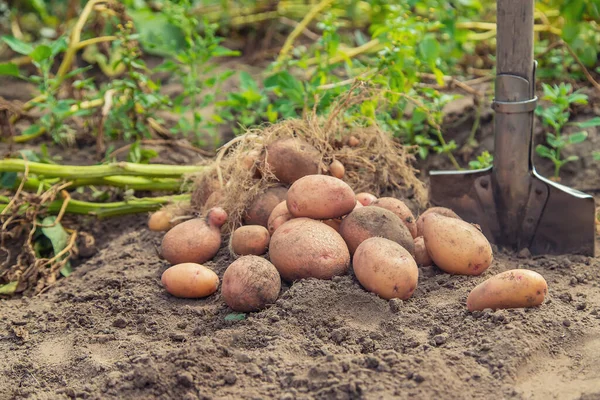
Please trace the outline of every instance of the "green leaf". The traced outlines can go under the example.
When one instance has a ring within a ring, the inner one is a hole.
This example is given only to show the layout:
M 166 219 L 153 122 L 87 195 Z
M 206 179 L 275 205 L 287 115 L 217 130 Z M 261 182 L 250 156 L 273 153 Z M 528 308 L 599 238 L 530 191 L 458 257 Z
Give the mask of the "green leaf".
M 224 317 L 225 322 L 226 321 L 241 321 L 245 319 L 246 318 L 246 314 L 242 313 L 231 313 Z
M 600 152 L 594 152 L 593 155 L 594 160 L 596 160 L 600 161 Z
M 35 49 L 30 44 L 23 42 L 12 36 L 4 35 L 3 34 L 2 39 L 11 49 L 17 53 L 24 55 L 28 55 Z
M 19 68 L 16 64 L 12 63 L 0 63 L 0 75 L 6 75 L 15 77 L 19 77 L 20 73 Z
M 574 133 L 568 136 L 568 143 L 570 144 L 574 144 L 581 143 L 585 141 L 588 135 L 589 134 L 585 131 L 581 131 L 581 132 Z
M 15 172 L 4 172 L 0 173 L 0 187 L 13 189 L 12 188 L 16 186 L 17 178 L 17 173 Z
M 549 148 L 543 145 L 538 145 L 536 148 L 536 150 L 537 154 L 543 157 L 552 159 L 554 158 L 554 154 L 552 152 Z
M 576 122 L 572 124 L 575 125 L 581 128 L 588 128 L 593 127 L 600 126 L 600 117 L 595 117 L 588 120 L 581 122 Z
M 439 56 L 440 50 L 440 45 L 438 41 L 433 35 L 429 35 L 419 43 L 419 50 L 426 64 L 430 65 L 435 63 Z
M 66 248 L 69 240 L 69 236 L 60 223 L 58 223 L 53 226 L 47 227 L 55 223 L 56 217 L 54 216 L 50 216 L 43 219 L 42 224 L 45 226 L 41 228 L 43 234 L 51 241 L 53 249 L 54 255 L 59 253 Z M 60 271 L 62 275 L 66 277 L 72 272 L 69 261 L 64 266 Z
M 51 47 L 51 55 L 54 57 L 68 48 L 68 45 L 67 40 L 65 36 L 61 36 L 61 37 L 52 43 L 50 47 Z
M 38 45 L 30 54 L 30 56 L 34 62 L 40 63 L 42 61 L 46 60 L 51 57 L 52 54 L 52 50 L 49 46 L 45 45 Z
M 14 281 L 0 286 L 0 295 L 10 295 L 14 294 L 16 290 L 18 285 L 18 281 Z

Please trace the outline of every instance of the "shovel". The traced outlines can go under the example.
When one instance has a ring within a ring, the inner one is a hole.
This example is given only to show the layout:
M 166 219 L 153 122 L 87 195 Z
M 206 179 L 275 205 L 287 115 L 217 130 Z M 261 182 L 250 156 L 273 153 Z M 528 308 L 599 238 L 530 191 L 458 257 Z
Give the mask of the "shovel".
M 432 205 L 450 208 L 466 221 L 478 224 L 490 242 L 518 251 L 528 248 L 532 255 L 549 254 L 577 254 L 589 256 L 595 256 L 595 206 L 593 197 L 540 176 L 533 166 L 533 141 L 534 111 L 538 100 L 535 94 L 535 74 L 536 64 L 533 58 L 534 10 L 534 0 L 497 0 L 497 39 L 495 97 L 491 108 L 495 111 L 494 131 L 494 158 L 493 167 L 470 171 L 430 171 L 430 200 Z

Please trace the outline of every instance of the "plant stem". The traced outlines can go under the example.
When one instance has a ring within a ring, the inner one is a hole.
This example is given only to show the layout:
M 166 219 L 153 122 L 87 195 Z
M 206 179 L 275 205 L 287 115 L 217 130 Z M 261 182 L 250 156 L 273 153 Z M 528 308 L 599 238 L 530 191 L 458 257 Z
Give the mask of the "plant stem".
M 436 127 L 435 132 L 440 144 L 444 147 L 448 146 L 439 127 Z M 454 167 L 457 170 L 462 170 L 456 159 L 452 153 L 451 151 L 445 151 Z
M 184 186 L 183 180 L 169 178 L 157 179 L 152 179 L 135 176 L 110 176 L 102 178 L 86 178 L 73 180 L 70 185 L 64 188 L 74 188 L 84 186 L 106 186 L 130 189 L 140 191 L 180 191 Z M 24 188 L 28 190 L 36 190 L 41 186 L 47 190 L 52 186 L 60 182 L 60 178 L 54 178 L 45 180 L 41 180 L 34 177 L 28 176 Z M 14 185 L 13 189 L 18 188 L 18 183 Z
M 85 166 L 57 165 L 39 163 L 16 159 L 0 160 L 0 172 L 24 172 L 27 164 L 30 174 L 42 175 L 46 177 L 56 177 L 69 179 L 86 178 L 97 178 L 108 177 L 116 175 L 132 175 L 157 178 L 178 177 L 184 174 L 199 172 L 206 168 L 203 166 L 195 166 L 191 165 L 187 166 L 152 164 L 138 164 L 125 162 L 121 162 L 102 165 Z

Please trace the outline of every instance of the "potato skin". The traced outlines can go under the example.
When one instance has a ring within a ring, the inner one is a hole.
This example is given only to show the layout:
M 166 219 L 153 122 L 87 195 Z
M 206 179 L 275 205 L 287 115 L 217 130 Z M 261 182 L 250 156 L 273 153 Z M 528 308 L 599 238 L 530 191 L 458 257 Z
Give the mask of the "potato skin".
M 416 222 L 417 228 L 417 237 L 423 236 L 423 218 L 427 215 L 431 213 L 436 213 L 444 216 L 461 220 L 461 219 L 455 212 L 450 209 L 443 207 L 431 207 L 425 211 L 418 217 Z
M 236 255 L 254 255 L 258 256 L 266 253 L 269 244 L 270 238 L 269 232 L 265 227 L 257 225 L 247 225 L 237 228 L 233 233 L 231 239 L 231 248 Z
M 206 297 L 216 292 L 219 284 L 219 279 L 216 273 L 203 265 L 195 263 L 181 263 L 173 266 L 164 271 L 161 277 L 161 281 L 167 292 L 176 297 L 189 298 L 199 298 Z
M 271 213 L 268 220 L 267 227 L 270 234 L 271 235 L 284 223 L 293 218 L 293 217 L 289 212 L 286 201 L 284 200 L 275 207 Z
M 275 302 L 279 295 L 281 287 L 281 279 L 279 273 L 273 264 L 264 258 L 252 255 L 248 255 L 239 258 L 230 265 L 226 270 L 223 276 L 223 280 L 221 291 L 223 297 L 226 303 L 232 310 L 240 312 L 251 312 L 258 311 Z
M 333 228 L 321 222 L 307 218 L 295 218 L 283 224 L 276 230 L 271 239 L 269 253 L 270 259 L 281 275 L 283 279 L 289 282 L 305 278 L 330 279 L 334 276 L 344 274 L 348 270 L 350 262 L 350 255 L 345 242 L 338 232 Z
M 376 196 L 370 193 L 363 192 L 356 195 L 356 200 L 364 206 L 367 206 L 377 200 Z
M 343 181 L 334 177 L 325 175 L 311 175 L 300 178 L 290 188 L 288 192 L 287 205 L 290 212 L 294 217 L 305 217 L 322 220 L 339 218 L 351 212 L 356 205 L 356 201 L 354 193 L 350 186 Z
M 169 230 L 163 238 L 161 245 L 161 253 L 162 257 L 172 264 L 191 263 L 203 263 L 213 258 L 217 253 L 221 245 L 221 236 L 219 227 L 208 225 L 204 218 L 196 218 L 181 223 Z
M 411 211 L 405 203 L 398 199 L 390 197 L 382 197 L 374 201 L 369 205 L 384 208 L 391 211 L 399 217 L 408 228 L 413 238 L 417 238 L 417 229 L 416 220 L 414 216 Z
M 358 247 L 353 257 L 353 269 L 358 280 L 365 289 L 387 300 L 394 298 L 406 300 L 412 296 L 418 284 L 418 267 L 411 254 L 396 242 L 380 237 L 372 237 L 362 242 Z
M 340 228 L 340 233 L 347 244 L 351 254 L 354 254 L 359 245 L 365 240 L 371 237 L 379 236 L 396 242 L 406 249 L 411 255 L 414 254 L 414 242 L 409 230 L 400 218 L 392 212 L 384 208 L 367 206 L 355 210 L 343 219 Z
M 319 165 L 321 158 L 321 154 L 316 148 L 302 140 L 295 138 L 285 138 L 274 141 L 266 147 L 266 155 L 265 162 L 270 170 L 277 178 L 281 182 L 285 184 L 291 184 L 302 177 L 308 175 L 319 174 Z
M 425 267 L 430 266 L 434 263 L 433 262 L 427 251 L 423 237 L 418 237 L 414 239 L 415 249 L 415 260 L 417 263 L 417 265 Z
M 250 206 L 243 217 L 243 221 L 245 225 L 259 225 L 267 227 L 269 218 L 273 210 L 278 204 L 287 199 L 288 191 L 286 188 L 279 186 L 267 189 L 263 194 L 259 194 Z
M 334 160 L 330 165 L 329 170 L 331 175 L 339 179 L 343 178 L 345 174 L 345 168 L 343 164 L 338 160 Z
M 485 236 L 473 225 L 464 221 L 434 213 L 430 213 L 424 217 L 424 242 L 428 252 L 435 265 L 444 271 L 451 274 L 472 275 L 479 275 L 489 268 L 493 260 L 491 245 Z
M 148 226 L 151 231 L 160 232 L 166 232 L 174 226 L 171 222 L 173 215 L 167 211 L 163 210 L 158 210 L 151 214 L 148 220 Z
M 500 273 L 490 278 L 476 286 L 470 293 L 467 299 L 467 307 L 469 311 L 482 310 L 487 308 L 494 309 L 519 308 L 535 307 L 542 304 L 548 291 L 547 283 L 542 275 L 534 271 L 522 269 L 515 269 Z

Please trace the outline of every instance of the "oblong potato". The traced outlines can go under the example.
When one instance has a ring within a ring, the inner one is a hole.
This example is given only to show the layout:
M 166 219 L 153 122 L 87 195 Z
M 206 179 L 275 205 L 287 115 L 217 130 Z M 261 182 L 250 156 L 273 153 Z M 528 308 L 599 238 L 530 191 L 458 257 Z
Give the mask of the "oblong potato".
M 355 207 L 357 202 L 353 191 L 349 185 L 343 181 L 334 177 L 325 175 L 310 175 L 298 179 L 290 188 L 288 192 L 287 203 L 290 213 L 295 217 L 305 217 L 324 220 L 338 218 L 351 212 Z
M 269 218 L 274 208 L 281 202 L 286 200 L 288 192 L 286 188 L 279 186 L 269 188 L 263 193 L 256 197 L 243 216 L 243 221 L 245 225 L 259 225 L 267 227 Z
M 162 257 L 172 264 L 191 263 L 203 263 L 213 258 L 217 253 L 221 245 L 222 240 L 220 230 L 217 226 L 208 224 L 205 218 L 196 218 L 181 223 L 175 226 L 167 232 L 163 238 L 161 245 L 161 253 Z
M 270 237 L 268 230 L 264 227 L 259 225 L 246 225 L 238 228 L 234 231 L 231 237 L 231 248 L 236 255 L 254 255 L 258 256 L 266 253 L 269 245 Z
M 277 178 L 281 182 L 285 184 L 291 184 L 302 177 L 307 175 L 318 174 L 321 157 L 321 153 L 313 146 L 300 139 L 294 138 L 279 139 L 267 145 L 265 162 L 270 170 Z
M 427 215 L 433 213 L 439 214 L 448 217 L 457 219 L 461 219 L 455 212 L 448 208 L 442 207 L 431 207 L 425 211 L 418 217 L 416 222 L 417 228 L 417 237 L 423 236 L 423 218 Z
M 489 268 L 493 260 L 492 248 L 486 237 L 474 226 L 467 222 L 435 213 L 430 213 L 424 217 L 423 229 L 424 233 L 423 237 L 428 253 L 435 264 L 442 270 L 450 274 L 473 275 L 479 275 Z
M 279 273 L 273 264 L 264 258 L 252 255 L 248 255 L 240 258 L 233 262 L 226 270 L 223 276 L 223 281 L 221 291 L 223 297 L 226 303 L 232 310 L 240 312 L 253 312 L 264 308 L 268 305 L 273 303 L 277 300 L 281 286 L 281 279 Z
M 170 229 L 175 225 L 171 221 L 174 216 L 168 211 L 160 209 L 162 210 L 158 210 L 151 214 L 148 220 L 148 226 L 151 231 L 162 232 L 168 231 Z
M 384 208 L 367 206 L 368 207 L 357 208 L 344 218 L 340 226 L 340 233 L 349 247 L 350 254 L 354 254 L 358 246 L 365 240 L 371 237 L 379 236 L 396 242 L 406 249 L 411 255 L 414 254 L 414 241 L 410 232 L 401 219 L 394 213 Z
M 334 160 L 330 165 L 329 170 L 331 175 L 339 179 L 343 178 L 345 174 L 345 168 L 343 164 L 338 160 Z
M 269 254 L 270 259 L 281 275 L 283 279 L 290 282 L 295 280 L 312 277 L 319 279 L 330 279 L 334 276 L 343 274 L 348 270 L 350 262 L 350 255 L 345 242 L 337 231 L 324 223 L 307 218 L 296 218 L 286 222 L 277 229 L 271 239 Z
M 523 269 L 515 269 L 500 273 L 490 278 L 476 286 L 470 293 L 467 299 L 467 307 L 469 311 L 482 310 L 487 308 L 494 309 L 521 308 L 533 307 L 542 304 L 548 291 L 547 283 L 543 276 L 534 271 Z
M 415 249 L 415 260 L 419 266 L 427 267 L 428 266 L 432 266 L 433 262 L 427 251 L 423 237 L 418 237 L 414 239 Z
M 406 204 L 402 201 L 398 199 L 390 197 L 382 197 L 374 201 L 369 205 L 384 208 L 391 211 L 399 217 L 408 228 L 413 238 L 417 238 L 417 227 L 415 218 L 413 214 Z
M 219 284 L 219 279 L 216 273 L 203 265 L 195 263 L 182 263 L 173 266 L 164 271 L 161 277 L 161 281 L 167 292 L 176 297 L 189 298 L 199 298 L 206 297 L 216 292 Z
M 267 227 L 270 234 L 271 235 L 284 223 L 293 218 L 289 211 L 287 206 L 287 202 L 284 200 L 275 207 L 271 213 L 268 220 Z
M 418 267 L 411 254 L 399 244 L 391 240 L 379 237 L 372 237 L 362 242 L 358 247 L 353 257 L 353 270 L 358 280 L 365 289 L 387 300 L 394 298 L 406 300 L 412 296 L 418 284 Z

